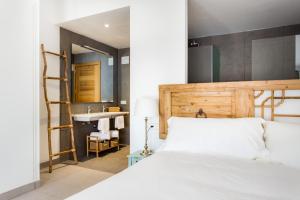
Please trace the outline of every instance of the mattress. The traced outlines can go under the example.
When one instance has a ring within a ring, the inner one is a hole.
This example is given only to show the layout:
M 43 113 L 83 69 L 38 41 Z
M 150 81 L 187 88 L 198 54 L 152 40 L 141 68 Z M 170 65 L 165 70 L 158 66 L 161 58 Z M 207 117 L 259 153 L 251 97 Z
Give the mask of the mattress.
M 204 155 L 180 152 L 174 152 L 160 151 L 118 174 L 83 191 L 68 198 L 68 200 L 103 199 L 108 200 L 118 200 L 122 199 L 129 200 L 211 200 L 281 200 L 300 199 L 300 170 L 292 168 L 276 163 L 272 163 L 260 160 L 260 161 L 241 159 L 223 156 Z

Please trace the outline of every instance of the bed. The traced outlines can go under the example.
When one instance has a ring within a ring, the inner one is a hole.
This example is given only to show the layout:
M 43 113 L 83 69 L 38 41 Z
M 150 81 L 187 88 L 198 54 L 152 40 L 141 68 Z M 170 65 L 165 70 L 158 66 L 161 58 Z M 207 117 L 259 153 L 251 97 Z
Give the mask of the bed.
M 252 161 L 222 156 L 214 156 L 202 155 L 190 153 L 161 151 L 114 176 L 89 188 L 82 192 L 70 198 L 70 200 L 89 199 L 109 199 L 113 200 L 122 199 L 167 200 L 183 200 L 181 199 L 196 200 L 202 199 L 209 200 L 229 199 L 248 200 L 279 200 L 300 199 L 300 170 L 293 169 L 280 164 L 276 164 L 262 161 Z
M 290 100 L 300 99 L 297 95 L 287 96 L 288 90 L 300 90 L 300 80 L 291 80 L 289 81 L 260 81 L 235 83 L 172 85 L 165 85 L 160 87 L 160 138 L 167 138 L 166 145 L 153 155 L 143 160 L 131 167 L 112 177 L 68 198 L 69 200 L 90 199 L 107 199 L 115 200 L 120 199 L 169 200 L 194 199 L 217 200 L 221 199 L 230 200 L 236 199 L 241 200 L 281 200 L 300 199 L 300 162 L 294 160 L 299 160 L 300 126 L 287 124 L 281 125 L 274 122 L 268 122 L 264 131 L 253 128 L 247 128 L 243 126 L 231 126 L 231 122 L 235 124 L 235 118 L 249 119 L 246 125 L 252 124 L 257 109 L 262 114 L 268 116 L 271 121 L 284 117 L 295 118 L 300 116 L 295 113 L 279 113 L 275 111 Z M 250 150 L 259 149 L 259 145 L 264 147 L 270 145 L 268 151 L 279 156 L 259 157 Z M 203 110 L 209 119 L 195 119 L 199 109 Z M 247 134 L 249 129 L 249 134 L 239 138 L 227 140 L 231 133 Z M 263 136 L 259 134 L 265 134 L 266 128 L 270 133 L 266 138 L 272 137 L 271 144 L 265 143 Z M 257 135 L 261 136 L 262 144 L 258 144 L 254 141 Z M 207 143 L 197 143 L 198 133 L 202 138 Z M 203 128 L 207 124 L 206 131 L 197 131 L 199 127 Z M 211 140 L 214 146 L 210 149 L 208 144 Z M 215 128 L 209 124 L 220 123 Z M 225 122 L 219 118 L 226 118 Z M 290 145 L 293 152 L 289 152 Z M 238 152 L 235 148 L 243 150 Z M 263 100 L 256 101 L 259 97 Z M 298 106 L 295 111 L 300 111 Z M 215 142 L 218 136 L 219 141 Z M 241 147 L 245 147 L 245 152 Z M 211 149 L 216 151 L 211 153 Z M 216 136 L 219 132 L 223 133 Z M 259 122 L 258 118 L 255 123 Z M 244 124 L 240 122 L 236 124 Z M 224 144 L 224 148 L 220 147 Z

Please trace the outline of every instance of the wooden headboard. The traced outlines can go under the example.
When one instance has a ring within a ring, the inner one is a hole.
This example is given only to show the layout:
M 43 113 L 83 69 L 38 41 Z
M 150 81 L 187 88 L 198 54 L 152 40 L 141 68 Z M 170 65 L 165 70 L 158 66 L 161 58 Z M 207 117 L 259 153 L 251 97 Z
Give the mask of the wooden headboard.
M 285 99 L 300 99 L 300 96 L 285 96 L 285 91 L 290 90 L 300 90 L 300 80 L 279 80 L 277 81 L 256 81 L 234 82 L 205 83 L 191 84 L 159 85 L 160 126 L 160 138 L 163 139 L 167 137 L 167 121 L 171 116 L 186 117 L 195 117 L 200 108 L 206 113 L 208 118 L 228 118 L 251 117 L 255 116 L 255 107 L 259 107 L 261 110 L 261 117 L 264 117 L 264 108 L 271 108 L 271 121 L 276 117 L 300 117 L 300 115 L 282 114 L 275 114 L 275 108 L 281 105 Z M 271 94 L 261 101 L 259 105 L 255 105 L 255 100 L 263 95 L 267 90 Z M 281 92 L 279 96 L 274 93 L 278 91 Z

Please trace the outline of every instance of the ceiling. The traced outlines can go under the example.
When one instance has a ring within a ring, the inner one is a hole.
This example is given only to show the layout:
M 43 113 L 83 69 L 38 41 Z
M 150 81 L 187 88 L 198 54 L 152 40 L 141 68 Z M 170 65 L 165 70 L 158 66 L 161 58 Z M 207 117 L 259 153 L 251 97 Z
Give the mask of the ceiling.
M 205 36 L 217 35 L 240 32 L 288 25 L 295 24 L 300 24 L 300 0 L 189 0 L 189 38 L 193 38 Z
M 276 27 L 294 24 L 300 24 L 300 0 L 189 0 L 189 18 L 188 22 L 189 26 L 189 38 L 192 38 L 241 32 L 245 31 Z M 130 45 L 130 8 L 126 7 L 108 12 L 102 13 L 95 15 L 66 22 L 60 25 L 64 28 L 88 37 L 116 48 L 128 48 Z M 109 28 L 104 27 L 105 24 L 109 24 Z
M 108 45 L 119 49 L 124 48 L 128 48 L 130 44 L 130 11 L 129 7 L 125 7 L 127 8 L 123 8 L 107 12 L 74 20 L 70 21 L 60 24 L 60 26 L 66 29 L 71 31 L 85 36 Z M 108 28 L 105 27 L 105 24 L 109 24 Z

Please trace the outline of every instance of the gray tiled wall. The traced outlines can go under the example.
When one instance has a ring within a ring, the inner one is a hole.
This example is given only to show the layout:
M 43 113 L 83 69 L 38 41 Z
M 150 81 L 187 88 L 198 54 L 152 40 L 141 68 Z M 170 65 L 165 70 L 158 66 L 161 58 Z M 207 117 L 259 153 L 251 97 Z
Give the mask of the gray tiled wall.
M 213 36 L 198 38 L 193 38 L 189 39 L 189 43 L 193 41 L 197 42 L 201 45 L 212 45 L 219 49 L 220 53 L 220 81 L 237 81 L 252 80 L 252 41 L 260 39 L 277 37 L 290 36 L 300 34 L 300 25 L 289 25 L 291 26 L 286 26 L 274 28 L 237 33 L 229 34 L 225 35 Z

